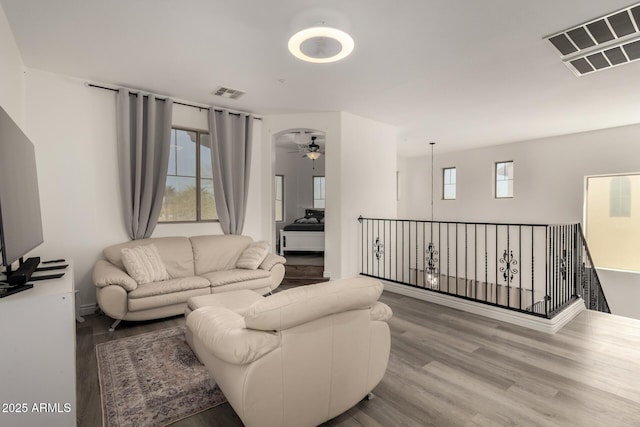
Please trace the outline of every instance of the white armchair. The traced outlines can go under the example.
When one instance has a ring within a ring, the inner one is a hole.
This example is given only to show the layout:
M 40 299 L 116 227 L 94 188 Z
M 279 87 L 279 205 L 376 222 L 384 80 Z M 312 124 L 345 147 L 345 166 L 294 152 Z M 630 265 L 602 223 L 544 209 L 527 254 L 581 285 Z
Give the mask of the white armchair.
M 216 296 L 207 296 L 209 305 L 195 310 L 187 316 L 187 325 L 190 344 L 243 422 L 247 426 L 315 426 L 336 416 L 358 403 L 381 381 L 386 370 L 390 349 L 390 334 L 387 321 L 392 315 L 391 308 L 377 301 L 384 287 L 379 281 L 368 278 L 355 278 L 293 288 L 265 298 L 246 290 L 220 295 L 220 301 L 215 301 Z

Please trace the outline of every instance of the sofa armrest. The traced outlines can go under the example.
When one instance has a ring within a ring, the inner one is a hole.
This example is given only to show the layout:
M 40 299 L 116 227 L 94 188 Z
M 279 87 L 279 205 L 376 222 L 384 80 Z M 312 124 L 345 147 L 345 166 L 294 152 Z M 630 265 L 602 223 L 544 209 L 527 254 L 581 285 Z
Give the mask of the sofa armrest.
M 195 339 L 200 340 L 209 352 L 219 359 L 235 365 L 243 365 L 251 363 L 280 346 L 280 335 L 276 333 L 251 330 L 245 329 L 244 318 L 235 312 L 222 307 L 203 307 L 191 312 L 187 318 L 187 326 L 192 333 Z
M 285 264 L 287 259 L 283 257 L 272 253 L 268 253 L 266 257 L 258 268 L 269 271 L 276 265 L 281 264 Z
M 377 321 L 388 321 L 392 317 L 393 313 L 391 308 L 387 305 L 383 303 L 378 301 L 370 308 L 370 315 L 372 320 Z
M 125 272 L 114 265 L 105 260 L 98 260 L 95 265 L 93 271 L 93 282 L 96 287 L 101 288 L 111 285 L 119 285 L 127 291 L 132 291 L 136 289 L 139 284 Z

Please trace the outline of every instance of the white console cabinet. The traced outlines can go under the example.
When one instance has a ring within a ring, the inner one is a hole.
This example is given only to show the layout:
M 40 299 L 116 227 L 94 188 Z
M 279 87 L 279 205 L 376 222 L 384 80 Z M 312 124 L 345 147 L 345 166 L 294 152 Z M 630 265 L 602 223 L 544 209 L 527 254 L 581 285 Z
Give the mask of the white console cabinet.
M 76 402 L 75 313 L 73 267 L 69 264 L 62 278 L 31 282 L 34 288 L 0 299 L 0 426 L 9 427 L 63 426 L 68 427 L 76 425 Z M 51 274 L 55 271 L 34 274 Z

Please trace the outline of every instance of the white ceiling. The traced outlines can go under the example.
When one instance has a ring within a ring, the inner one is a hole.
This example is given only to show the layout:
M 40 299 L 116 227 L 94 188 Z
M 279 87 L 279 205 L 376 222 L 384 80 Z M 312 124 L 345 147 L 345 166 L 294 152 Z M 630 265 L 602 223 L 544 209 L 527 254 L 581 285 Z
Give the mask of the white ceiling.
M 26 66 L 82 78 L 90 81 L 137 88 L 185 100 L 262 114 L 292 112 L 344 111 L 396 125 L 399 130 L 400 155 L 427 154 L 429 141 L 437 141 L 439 151 L 464 149 L 636 123 L 640 122 L 640 61 L 577 78 L 563 64 L 544 36 L 630 5 L 630 0 L 273 0 L 1 0 Z M 297 29 L 323 21 L 350 33 L 355 41 L 355 50 L 349 58 L 334 64 L 307 64 L 296 59 L 287 51 L 287 40 Z M 230 100 L 210 95 L 220 85 L 247 92 L 239 100 Z

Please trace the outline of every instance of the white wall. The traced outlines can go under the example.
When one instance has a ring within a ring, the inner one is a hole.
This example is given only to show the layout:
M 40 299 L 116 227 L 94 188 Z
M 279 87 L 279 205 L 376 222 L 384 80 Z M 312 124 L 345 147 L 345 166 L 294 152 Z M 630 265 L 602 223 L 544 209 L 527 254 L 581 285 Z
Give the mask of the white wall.
M 29 134 L 36 148 L 44 237 L 45 243 L 34 251 L 43 259 L 61 258 L 74 259 L 76 288 L 80 290 L 79 299 L 81 304 L 95 303 L 95 293 L 91 280 L 92 266 L 101 255 L 102 248 L 128 239 L 121 213 L 117 165 L 115 107 L 115 93 L 86 87 L 82 81 L 36 70 L 29 69 L 27 73 L 27 110 Z
M 605 296 L 613 314 L 640 319 L 640 274 L 635 274 L 625 271 L 609 269 L 603 269 L 597 268 L 598 277 L 603 285 Z
M 634 125 L 458 152 L 438 153 L 438 143 L 435 147 L 435 189 L 434 216 L 436 220 L 492 222 L 538 223 L 545 224 L 583 222 L 583 212 L 585 176 L 591 175 L 640 172 L 640 125 Z M 425 143 L 425 156 L 412 159 L 403 158 L 399 162 L 401 188 L 398 209 L 400 218 L 430 219 L 430 157 Z M 638 285 L 638 275 L 627 273 L 614 275 L 602 283 L 614 313 L 634 313 L 633 317 L 640 318 L 640 305 L 623 296 L 628 292 L 631 296 L 633 287 Z M 495 161 L 514 160 L 514 198 L 497 200 L 493 195 L 493 170 Z M 457 167 L 457 200 L 442 200 L 442 167 Z
M 342 113 L 342 143 L 340 147 L 341 170 L 340 175 L 340 235 L 343 237 L 340 242 L 340 253 L 343 259 L 341 277 L 348 277 L 358 274 L 360 269 L 358 257 L 361 252 L 358 235 L 360 227 L 357 217 L 397 218 L 396 192 L 397 146 L 397 132 L 396 127 L 348 113 Z
M 629 172 L 638 172 L 640 168 L 640 125 L 615 128 L 457 152 L 438 153 L 439 144 L 435 146 L 435 205 L 434 209 L 436 219 L 471 221 L 511 221 L 541 223 L 561 223 L 582 221 L 583 215 L 584 189 L 584 177 L 590 175 Z M 430 186 L 430 155 L 413 159 L 403 159 L 399 162 L 402 186 L 398 208 L 400 217 L 428 218 Z M 493 170 L 495 161 L 514 160 L 514 197 L 510 199 L 495 199 L 493 195 Z M 457 167 L 457 201 L 442 200 L 442 167 Z M 409 182 L 402 177 L 412 177 Z M 429 147 L 425 143 L 425 154 Z
M 20 125 L 25 133 L 25 88 L 24 65 L 14 37 L 3 9 L 0 5 L 0 104 L 18 125 Z
M 95 293 L 91 280 L 92 265 L 101 257 L 103 248 L 109 245 L 129 240 L 125 231 L 121 207 L 117 161 L 115 106 L 115 92 L 86 87 L 83 80 L 30 69 L 27 73 L 27 132 L 36 147 L 45 243 L 33 252 L 43 258 L 68 258 L 74 260 L 76 286 L 80 291 L 79 299 L 83 305 L 95 304 Z M 263 203 L 260 184 L 261 126 L 257 121 L 252 159 L 255 166 L 250 183 L 250 192 L 244 233 L 258 239 L 268 239 L 270 229 L 263 231 L 259 207 Z M 175 224 L 158 226 L 153 236 L 179 235 L 220 234 L 219 224 Z M 177 106 L 174 123 L 191 127 L 203 126 L 197 109 Z

